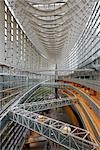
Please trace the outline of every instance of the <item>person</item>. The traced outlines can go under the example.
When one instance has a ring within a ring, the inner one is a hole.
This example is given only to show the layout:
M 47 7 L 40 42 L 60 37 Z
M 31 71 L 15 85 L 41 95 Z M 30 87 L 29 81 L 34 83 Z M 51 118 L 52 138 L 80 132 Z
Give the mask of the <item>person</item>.
M 47 144 L 47 150 L 50 150 L 51 148 L 51 146 L 49 142 Z

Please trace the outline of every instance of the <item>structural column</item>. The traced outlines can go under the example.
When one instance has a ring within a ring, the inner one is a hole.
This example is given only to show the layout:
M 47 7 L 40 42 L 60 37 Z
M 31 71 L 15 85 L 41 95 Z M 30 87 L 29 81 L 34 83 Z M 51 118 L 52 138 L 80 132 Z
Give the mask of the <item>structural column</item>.
M 4 43 L 5 39 L 5 5 L 3 0 L 0 0 L 0 72 L 1 74 L 3 71 L 4 66 L 2 65 L 1 64 L 5 64 L 5 41 Z M 1 84 L 0 87 L 0 91 L 4 90 L 3 89 L 3 84 Z M 3 82 L 3 76 L 0 76 L 0 82 Z M 3 94 L 1 91 L 0 94 L 0 100 L 3 96 Z M 2 107 L 2 101 L 0 101 L 0 110 Z
M 17 67 L 17 48 L 16 35 L 16 20 L 14 18 L 13 25 L 13 63 L 14 67 Z
M 3 0 L 0 0 L 0 64 L 4 64 L 5 62 L 5 41 L 4 43 L 5 39 L 5 5 Z
M 58 78 L 58 74 L 57 65 L 56 63 L 55 74 L 55 82 L 57 82 Z M 57 100 L 58 96 L 58 88 L 55 88 L 55 97 Z
M 6 59 L 6 63 L 8 63 L 11 67 L 12 65 L 12 58 L 13 52 L 12 54 L 13 48 L 12 50 L 13 46 L 13 45 L 11 41 L 11 14 L 9 10 L 7 12 L 7 38 L 6 51 L 7 51 L 6 54 L 7 52 Z

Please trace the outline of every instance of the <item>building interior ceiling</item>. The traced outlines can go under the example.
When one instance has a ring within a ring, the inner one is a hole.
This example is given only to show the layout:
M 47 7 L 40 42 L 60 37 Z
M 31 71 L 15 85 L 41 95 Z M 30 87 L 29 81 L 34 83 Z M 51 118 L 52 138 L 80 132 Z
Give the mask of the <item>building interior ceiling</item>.
M 7 0 L 11 9 L 13 10 L 14 14 L 22 26 L 27 35 L 30 39 L 33 44 L 39 52 L 49 59 L 51 58 L 56 63 L 61 57 L 64 53 L 70 52 L 73 47 L 81 34 L 92 11 L 94 4 L 97 0 Z

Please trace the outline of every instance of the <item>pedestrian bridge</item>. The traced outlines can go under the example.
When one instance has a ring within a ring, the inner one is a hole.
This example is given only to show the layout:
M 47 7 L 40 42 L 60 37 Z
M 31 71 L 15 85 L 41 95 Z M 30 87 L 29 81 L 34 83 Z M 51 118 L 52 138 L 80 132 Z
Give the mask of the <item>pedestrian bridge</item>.
M 28 110 L 33 112 L 37 112 L 46 110 L 55 108 L 62 107 L 68 105 L 75 105 L 73 104 L 78 102 L 78 101 L 75 97 L 72 97 L 68 98 L 62 98 L 58 99 L 60 98 L 56 99 L 49 100 L 45 100 L 38 102 L 33 102 L 27 103 L 19 104 L 13 108 L 18 108 Z
M 57 143 L 70 150 L 93 150 L 97 148 L 98 146 L 98 144 L 94 141 L 89 140 L 90 136 L 90 133 L 86 130 L 76 127 L 71 125 L 54 119 L 41 115 L 38 114 L 31 111 L 26 110 L 18 108 L 12 108 L 14 109 L 10 110 L 9 115 L 11 120 L 29 129 L 30 130 L 34 131 L 43 136 Z

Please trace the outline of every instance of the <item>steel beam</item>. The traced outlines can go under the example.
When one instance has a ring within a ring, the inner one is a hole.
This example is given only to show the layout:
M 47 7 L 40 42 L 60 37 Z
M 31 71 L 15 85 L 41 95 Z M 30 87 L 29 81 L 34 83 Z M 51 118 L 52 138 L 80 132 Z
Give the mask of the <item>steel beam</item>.
M 82 129 L 60 121 L 55 120 L 51 118 L 44 116 L 40 122 L 39 117 L 40 115 L 23 109 L 17 108 L 14 109 L 12 109 L 9 114 L 11 120 L 18 123 L 18 124 L 22 125 L 31 130 L 36 132 L 45 137 L 61 145 L 70 150 L 93 150 L 97 148 L 98 146 L 98 144 L 96 142 L 92 141 L 89 140 L 90 134 L 87 130 Z M 64 134 L 62 130 L 63 128 L 61 127 L 65 127 L 70 128 L 70 131 L 66 132 L 66 134 Z
M 16 105 L 14 108 L 16 108 L 28 110 L 33 112 L 37 112 L 46 110 L 60 107 L 68 105 L 72 105 L 77 102 L 77 99 L 75 97 L 72 97 L 68 98 L 63 98 L 59 99 L 45 100 L 39 102 L 35 102 L 20 104 Z

